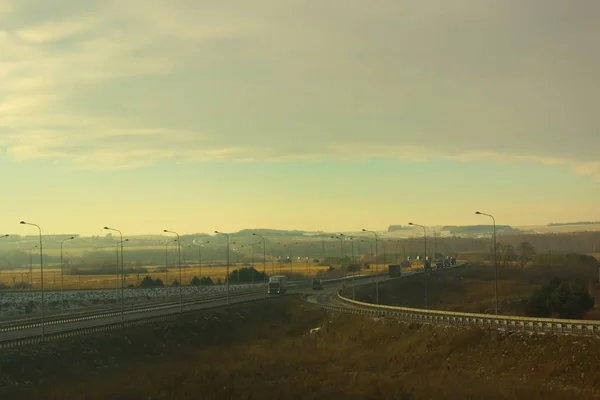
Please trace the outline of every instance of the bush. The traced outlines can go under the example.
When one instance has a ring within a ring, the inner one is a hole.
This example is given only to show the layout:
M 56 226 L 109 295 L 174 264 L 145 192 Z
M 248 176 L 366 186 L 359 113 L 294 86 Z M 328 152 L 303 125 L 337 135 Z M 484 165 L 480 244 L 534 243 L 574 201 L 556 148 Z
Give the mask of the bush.
M 179 287 L 180 285 L 179 281 L 177 280 L 175 280 L 173 281 L 171 286 L 174 287 Z
M 140 288 L 153 288 L 164 287 L 163 281 L 158 278 L 154 281 L 151 276 L 147 275 L 141 280 L 141 281 L 139 285 Z
M 211 278 L 207 276 L 206 277 L 202 277 L 200 280 L 200 284 L 204 286 L 204 285 L 209 286 L 210 286 L 214 284 Z
M 229 275 L 228 280 L 229 282 L 242 283 L 248 283 L 253 282 L 262 281 L 266 278 L 266 274 L 262 272 L 256 270 L 256 269 L 252 267 L 250 268 L 240 268 L 242 269 L 232 271 Z
M 594 304 L 594 298 L 587 292 L 583 286 L 573 282 L 563 282 L 553 292 L 551 299 L 553 310 L 562 318 L 566 318 L 573 319 L 582 318 L 585 312 L 593 308 Z
M 192 286 L 200 286 L 201 284 L 201 280 L 196 276 L 195 276 L 191 279 L 190 284 Z
M 593 308 L 594 304 L 594 298 L 585 289 L 582 285 L 576 282 L 562 282 L 559 278 L 555 277 L 550 282 L 534 292 L 528 303 L 528 314 L 532 316 L 541 317 L 550 317 L 555 313 L 561 318 L 567 318 L 571 319 L 582 318 L 585 312 Z

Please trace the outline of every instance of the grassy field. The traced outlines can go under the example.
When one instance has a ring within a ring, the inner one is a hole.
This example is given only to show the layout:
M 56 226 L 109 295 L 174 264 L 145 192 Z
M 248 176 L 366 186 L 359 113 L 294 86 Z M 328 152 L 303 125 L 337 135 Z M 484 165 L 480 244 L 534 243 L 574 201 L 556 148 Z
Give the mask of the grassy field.
M 491 313 L 495 308 L 495 273 L 493 263 L 473 264 L 469 266 L 441 272 L 434 271 L 429 278 L 429 307 L 449 311 L 459 311 L 481 313 Z M 584 282 L 593 282 L 588 286 L 596 298 L 596 303 L 600 302 L 600 288 L 596 282 L 598 274 L 597 268 L 588 266 L 574 267 L 552 266 L 528 266 L 523 271 L 516 265 L 499 268 L 499 304 L 500 312 L 505 315 L 523 315 L 525 311 L 523 300 L 529 298 L 535 289 L 540 287 L 555 276 L 565 280 L 575 279 Z M 400 306 L 425 308 L 425 276 L 416 276 L 400 280 L 391 281 L 380 284 L 380 303 Z M 356 298 L 361 301 L 375 302 L 375 291 L 371 285 L 356 288 Z M 589 319 L 600 319 L 600 309 L 598 306 L 584 316 Z
M 411 325 L 378 318 L 330 313 L 302 302 L 298 297 L 288 296 L 274 301 L 250 303 L 224 310 L 187 314 L 169 323 L 154 324 L 87 337 L 77 337 L 36 347 L 3 351 L 0 369 L 0 398 L 21 399 L 133 399 L 285 399 L 506 399 L 551 400 L 576 398 L 584 400 L 598 398 L 600 343 L 593 338 L 545 335 L 511 334 L 490 330 Z M 308 330 L 321 327 L 317 334 L 309 335 Z
M 107 289 L 119 287 L 120 281 L 116 274 L 114 275 L 63 275 L 63 288 L 68 289 Z M 336 276 L 342 274 L 338 266 L 331 274 L 327 274 L 328 266 L 312 265 L 307 269 L 306 264 L 295 264 L 291 266 L 287 264 L 282 265 L 280 270 L 278 263 L 274 267 L 268 262 L 266 270 L 268 276 L 281 273 L 293 278 L 313 277 L 324 275 Z M 167 278 L 164 272 L 156 272 L 157 266 L 145 266 L 151 272 L 138 275 L 126 275 L 126 285 L 132 284 L 136 286 L 145 275 L 149 275 L 154 279 L 159 278 L 164 282 L 166 277 L 170 283 L 179 278 L 179 272 L 177 267 L 169 268 Z M 0 283 L 9 286 L 13 286 L 13 277 L 16 284 L 20 284 L 23 275 L 23 280 L 27 283 L 29 270 L 0 271 Z M 45 289 L 52 290 L 60 289 L 60 269 L 50 268 L 44 270 L 44 279 Z M 227 266 L 202 266 L 202 276 L 209 276 L 216 283 L 218 279 L 226 279 Z M 200 269 L 196 267 L 182 268 L 182 278 L 184 285 L 188 285 L 193 276 L 199 276 Z M 35 289 L 40 286 L 40 271 L 34 267 L 32 283 Z M 255 264 L 256 269 L 262 273 L 263 264 Z M 240 266 L 230 266 L 230 272 L 242 267 Z M 364 270 L 360 273 L 369 273 L 371 270 Z M 378 266 L 381 270 L 384 266 Z

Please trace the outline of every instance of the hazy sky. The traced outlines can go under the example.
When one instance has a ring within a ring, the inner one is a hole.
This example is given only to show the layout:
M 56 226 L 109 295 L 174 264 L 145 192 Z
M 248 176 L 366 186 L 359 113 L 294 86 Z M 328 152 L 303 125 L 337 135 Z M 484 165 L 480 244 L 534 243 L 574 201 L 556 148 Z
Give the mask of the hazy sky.
M 477 209 L 495 214 L 499 223 L 523 225 L 576 220 L 600 220 L 600 2 L 596 0 L 422 0 L 229 0 L 118 0 L 0 0 L 0 167 L 2 182 L 0 233 L 35 233 L 16 224 L 22 218 L 41 224 L 47 233 L 73 232 L 100 234 L 107 223 L 131 234 L 160 232 L 164 227 L 186 233 L 261 227 L 316 230 L 384 229 L 390 224 L 463 224 L 488 223 L 472 213 Z

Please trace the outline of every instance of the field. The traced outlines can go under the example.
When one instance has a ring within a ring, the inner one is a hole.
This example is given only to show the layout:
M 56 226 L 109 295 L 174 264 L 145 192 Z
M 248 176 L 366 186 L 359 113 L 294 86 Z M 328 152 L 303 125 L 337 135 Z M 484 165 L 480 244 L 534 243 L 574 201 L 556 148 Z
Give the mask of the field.
M 226 309 L 184 315 L 169 323 L 154 324 L 88 337 L 77 337 L 46 345 L 3 352 L 0 368 L 0 398 L 21 399 L 155 399 L 298 399 L 320 398 L 368 399 L 428 399 L 437 398 L 460 399 L 598 399 L 600 343 L 592 338 L 545 335 L 511 334 L 474 328 L 457 328 L 413 325 L 377 318 L 330 313 L 302 302 L 297 296 L 288 296 L 274 301 L 250 303 Z M 310 336 L 309 329 L 322 327 L 318 333 Z
M 291 279 L 320 276 L 339 276 L 344 273 L 338 268 L 328 274 L 328 266 L 316 265 L 296 264 L 290 268 L 290 264 L 283 264 L 280 269 L 279 264 L 266 263 L 266 272 L 268 276 L 280 274 L 288 275 Z M 120 278 L 116 275 L 63 275 L 63 288 L 67 290 L 86 289 L 108 289 L 120 287 Z M 126 276 L 125 285 L 137 285 L 144 276 L 149 275 L 154 279 L 160 278 L 163 282 L 167 280 L 170 284 L 175 280 L 179 280 L 179 272 L 176 266 L 169 268 L 167 276 L 160 266 L 144 266 L 151 272 L 137 275 L 130 274 Z M 0 288 L 2 284 L 11 287 L 15 284 L 19 285 L 21 281 L 28 282 L 29 269 L 16 269 L 11 271 L 0 271 Z M 60 290 L 60 269 L 54 268 L 44 268 L 44 288 L 48 290 Z M 227 266 L 209 266 L 203 265 L 201 271 L 203 276 L 209 276 L 215 283 L 220 279 L 225 281 Z M 195 276 L 200 276 L 200 267 L 182 267 L 182 278 L 184 285 L 189 285 L 190 280 Z M 39 268 L 33 270 L 33 278 L 31 282 L 34 288 L 40 288 L 40 273 Z M 230 273 L 244 266 L 230 265 Z M 254 266 L 259 272 L 263 272 L 263 265 L 258 263 Z M 364 270 L 360 273 L 369 273 L 371 270 Z M 377 267 L 382 270 L 382 264 L 373 268 Z M 236 283 L 235 278 L 231 281 Z
M 114 275 L 63 275 L 63 288 L 68 289 L 107 289 L 119 287 L 120 281 L 116 274 Z M 299 277 L 314 276 L 327 271 L 328 266 L 310 266 L 308 270 L 304 264 L 297 264 L 290 268 L 289 264 L 282 266 L 280 271 L 278 263 L 274 268 L 268 263 L 267 268 L 267 275 L 282 273 Z M 158 266 L 148 266 L 149 273 L 143 273 L 139 275 L 126 275 L 126 285 L 132 284 L 136 286 L 145 275 L 149 275 L 154 279 L 159 278 L 164 282 L 166 278 L 170 283 L 179 279 L 179 272 L 177 267 L 169 268 L 167 277 L 164 272 L 155 272 Z M 22 279 L 27 283 L 29 270 L 15 270 L 11 271 L 0 271 L 0 283 L 9 286 L 13 286 L 13 280 L 18 285 Z M 50 268 L 44 270 L 44 279 L 45 289 L 52 290 L 60 290 L 60 269 Z M 227 266 L 202 266 L 202 276 L 210 276 L 215 283 L 218 279 L 224 280 L 226 276 Z M 194 276 L 199 276 L 200 269 L 196 267 L 182 268 L 182 280 L 186 286 Z M 40 279 L 40 271 L 33 268 L 33 278 L 32 283 L 35 288 L 39 287 Z M 255 267 L 258 271 L 262 272 L 264 266 L 256 263 Z M 231 265 L 230 272 L 242 267 Z
M 446 271 L 440 273 L 433 271 L 429 279 L 429 307 L 449 311 L 458 311 L 480 313 L 492 313 L 495 309 L 495 273 L 492 263 L 481 263 Z M 600 300 L 600 288 L 597 283 L 598 269 L 588 265 L 566 267 L 557 265 L 553 266 L 526 266 L 523 271 L 517 264 L 499 268 L 499 305 L 500 313 L 506 315 L 523 315 L 525 311 L 523 300 L 529 298 L 535 289 L 542 286 L 555 276 L 565 280 L 577 280 L 585 283 L 599 304 Z M 425 308 L 425 277 L 421 275 L 399 280 L 390 281 L 380 284 L 380 303 L 400 306 Z M 370 284 L 356 289 L 356 300 L 375 302 L 375 290 Z M 600 310 L 598 306 L 586 314 L 587 319 L 600 319 Z

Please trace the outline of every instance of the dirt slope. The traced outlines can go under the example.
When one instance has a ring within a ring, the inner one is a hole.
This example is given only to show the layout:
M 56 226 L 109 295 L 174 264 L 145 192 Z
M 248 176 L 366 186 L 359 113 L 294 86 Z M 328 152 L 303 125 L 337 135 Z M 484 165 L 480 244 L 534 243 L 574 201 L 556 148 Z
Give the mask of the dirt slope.
M 592 399 L 600 395 L 593 387 L 600 387 L 600 342 L 594 338 L 575 338 L 560 336 L 532 336 L 525 334 L 505 334 L 493 331 L 409 325 L 395 321 L 351 315 L 331 314 L 302 302 L 298 297 L 289 297 L 268 303 L 260 302 L 233 307 L 229 311 L 204 312 L 184 316 L 170 324 L 155 324 L 97 336 L 77 338 L 40 347 L 0 353 L 0 398 L 25 399 L 318 399 L 326 398 L 363 399 L 480 399 Z M 309 329 L 321 326 L 318 333 L 309 335 Z

